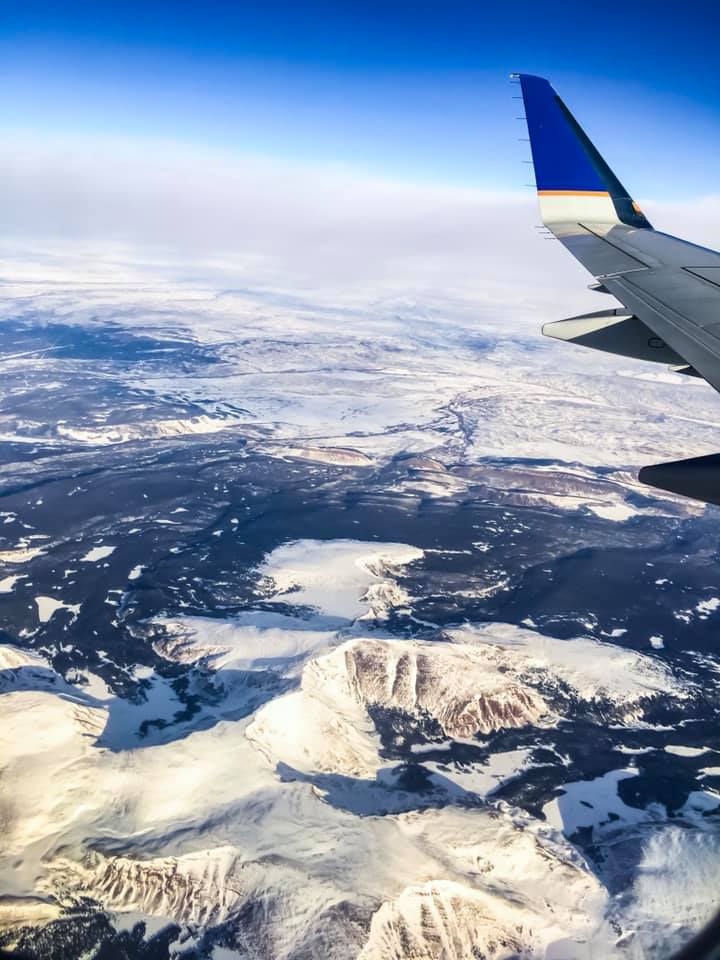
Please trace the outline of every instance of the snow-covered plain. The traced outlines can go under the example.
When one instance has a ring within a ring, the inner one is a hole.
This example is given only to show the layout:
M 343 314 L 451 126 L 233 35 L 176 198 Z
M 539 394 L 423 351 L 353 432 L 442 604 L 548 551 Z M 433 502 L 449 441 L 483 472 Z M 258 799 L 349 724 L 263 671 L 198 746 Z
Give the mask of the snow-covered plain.
M 51 267 L 43 255 L 23 263 L 9 259 L 19 283 L 9 285 L 0 316 L 15 316 L 15 295 L 24 310 L 51 311 L 55 321 L 91 327 L 114 322 L 119 314 L 130 335 L 174 338 L 208 354 L 211 364 L 103 371 L 103 375 L 143 393 L 144 403 L 133 408 L 135 419 L 122 421 L 111 408 L 101 416 L 96 408 L 50 428 L 41 420 L 6 418 L 5 439 L 18 441 L 69 442 L 90 446 L 162 442 L 173 438 L 225 431 L 277 456 L 357 467 L 377 465 L 400 453 L 431 454 L 442 465 L 472 465 L 486 458 L 509 457 L 613 469 L 599 489 L 567 497 L 568 490 L 526 491 L 541 503 L 569 510 L 586 510 L 618 524 L 662 509 L 671 499 L 655 495 L 654 504 L 639 504 L 627 496 L 641 490 L 629 469 L 660 459 L 704 453 L 714 446 L 718 407 L 711 390 L 692 378 L 670 375 L 660 382 L 643 380 L 648 365 L 586 352 L 537 338 L 540 322 L 597 307 L 597 297 L 578 287 L 571 308 L 556 295 L 531 308 L 526 301 L 443 296 L 428 290 L 422 300 L 389 290 L 377 300 L 354 291 L 315 291 L 305 299 L 278 289 L 217 290 L 228 265 L 215 264 L 210 282 L 177 282 L 181 264 L 166 263 L 140 268 L 119 258 L 115 249 L 94 255 L 95 273 L 79 298 L 72 268 L 83 252 L 70 250 L 62 267 Z M 450 496 L 461 480 L 440 470 L 434 478 L 415 478 L 420 490 L 435 496 Z M 43 379 L 67 376 L 68 361 L 49 352 L 31 362 Z M 194 411 L 170 417 L 152 411 L 153 401 L 160 407 Z M 5 370 L 27 369 L 27 358 L 8 359 Z M 44 283 L 55 271 L 67 282 Z

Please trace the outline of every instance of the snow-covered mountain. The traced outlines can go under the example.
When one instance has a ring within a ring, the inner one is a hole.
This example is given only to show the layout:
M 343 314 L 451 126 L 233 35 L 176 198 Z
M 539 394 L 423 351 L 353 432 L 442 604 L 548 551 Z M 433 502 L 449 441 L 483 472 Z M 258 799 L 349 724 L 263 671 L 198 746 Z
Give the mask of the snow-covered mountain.
M 465 957 L 470 955 L 551 957 L 571 947 L 574 956 L 612 956 L 618 928 L 626 938 L 636 905 L 626 914 L 561 830 L 491 797 L 530 763 L 528 750 L 442 764 L 432 752 L 511 730 L 541 731 L 567 722 L 568 703 L 584 705 L 630 729 L 642 724 L 644 707 L 659 697 L 683 702 L 694 688 L 654 658 L 592 640 L 563 641 L 507 625 L 468 626 L 425 641 L 382 636 L 386 605 L 371 619 L 376 586 L 419 555 L 401 544 L 289 543 L 268 556 L 258 569 L 260 596 L 272 595 L 287 612 L 249 612 L 233 621 L 174 618 L 156 622 L 158 651 L 174 662 L 195 665 L 198 687 L 203 670 L 219 692 L 180 738 L 146 744 L 141 731 L 142 704 L 128 710 L 99 683 L 88 676 L 68 685 L 40 655 L 9 646 L 1 647 L 4 769 L 0 798 L 6 814 L 0 877 L 11 898 L 2 909 L 9 929 L 22 930 L 22 922 L 51 923 L 89 899 L 122 924 L 134 916 L 178 925 L 177 954 L 221 943 L 241 955 L 251 941 L 260 955 L 289 959 L 304 949 L 330 957 Z M 394 759 L 383 744 L 383 721 L 389 714 L 410 745 L 428 783 L 414 784 L 406 761 Z M 268 672 L 290 684 L 248 714 L 246 691 L 231 680 L 239 670 L 262 685 Z M 702 829 L 695 828 L 696 843 L 712 857 Z

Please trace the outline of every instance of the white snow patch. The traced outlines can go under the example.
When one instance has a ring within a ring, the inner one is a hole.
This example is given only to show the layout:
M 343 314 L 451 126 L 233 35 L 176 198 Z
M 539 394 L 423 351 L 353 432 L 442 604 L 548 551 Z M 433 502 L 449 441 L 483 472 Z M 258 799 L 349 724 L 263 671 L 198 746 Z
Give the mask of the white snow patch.
M 701 615 L 708 616 L 719 608 L 720 608 L 720 598 L 714 597 L 707 600 L 700 601 L 695 608 Z
M 682 814 L 687 818 L 703 826 L 703 818 L 706 814 L 711 813 L 717 814 L 720 810 L 720 793 L 710 788 L 703 790 L 691 791 L 685 804 L 682 809 Z
M 618 819 L 626 824 L 640 822 L 651 816 L 648 812 L 626 805 L 618 795 L 617 789 L 619 781 L 639 775 L 634 767 L 612 771 L 595 779 L 564 784 L 562 795 L 552 800 L 543 807 L 543 813 L 550 824 L 563 832 L 567 837 L 571 837 L 578 829 L 590 827 L 596 832 L 608 828 L 616 829 Z
M 515 777 L 527 767 L 529 756 L 533 752 L 529 749 L 522 748 L 514 750 L 492 754 L 486 764 L 456 765 L 452 766 L 442 765 L 437 762 L 425 762 L 424 766 L 443 781 L 450 781 L 462 790 L 483 797 L 488 797 L 502 785 Z
M 11 575 L 0 580 L 0 593 L 11 593 L 16 583 L 21 580 L 27 577 L 23 575 Z
M 114 552 L 116 548 L 115 546 L 96 546 L 89 550 L 87 554 L 80 558 L 81 561 L 91 562 L 95 562 L 106 558 Z
M 690 747 L 682 745 L 666 745 L 664 748 L 665 752 L 683 757 L 698 757 L 708 752 L 711 748 L 707 747 Z
M 41 623 L 48 622 L 53 615 L 60 609 L 65 609 L 69 611 L 73 614 L 73 619 L 79 615 L 82 604 L 68 604 L 55 598 L 47 596 L 38 596 L 34 599 L 38 609 L 38 617 Z
M 640 513 L 641 512 L 626 503 L 620 502 L 604 504 L 587 503 L 587 508 L 593 513 L 601 518 L 617 522 L 623 522 Z
M 38 556 L 44 555 L 46 551 L 40 547 L 29 547 L 22 545 L 15 549 L 0 551 L 0 563 L 6 563 L 15 564 L 28 562 Z
M 384 619 L 390 609 L 405 606 L 409 599 L 393 578 L 394 572 L 423 556 L 423 550 L 403 544 L 366 542 L 350 540 L 300 540 L 285 544 L 275 549 L 259 567 L 259 573 L 268 579 L 271 599 L 295 605 L 311 606 L 323 614 L 352 621 L 361 618 Z

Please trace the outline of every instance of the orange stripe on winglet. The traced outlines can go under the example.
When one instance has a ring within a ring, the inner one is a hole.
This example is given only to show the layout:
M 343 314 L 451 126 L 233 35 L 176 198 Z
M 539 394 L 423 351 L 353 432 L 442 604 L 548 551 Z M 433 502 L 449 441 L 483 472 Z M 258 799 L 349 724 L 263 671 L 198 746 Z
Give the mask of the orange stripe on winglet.
M 588 191 L 566 190 L 538 190 L 538 195 L 543 196 L 568 196 L 591 197 L 610 197 L 609 193 L 606 191 Z

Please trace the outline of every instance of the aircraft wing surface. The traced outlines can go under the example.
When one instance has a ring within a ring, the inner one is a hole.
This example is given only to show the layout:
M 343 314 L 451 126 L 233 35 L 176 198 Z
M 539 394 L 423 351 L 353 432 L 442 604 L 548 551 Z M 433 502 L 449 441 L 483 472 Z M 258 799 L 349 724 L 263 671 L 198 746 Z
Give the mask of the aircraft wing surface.
M 555 338 L 630 357 L 669 364 L 679 372 L 703 378 L 720 392 L 720 253 L 655 230 L 546 79 L 526 74 L 518 74 L 524 103 L 542 222 L 596 279 L 593 289 L 613 295 L 625 308 L 613 308 L 546 324 L 542 333 Z M 704 475 L 708 472 L 696 460 L 648 467 L 641 472 L 642 481 L 713 502 L 720 502 L 720 477 L 717 458 L 713 458 L 713 479 L 697 487 L 698 470 Z M 678 476 L 693 475 L 693 489 L 678 489 Z M 667 486 L 670 467 L 674 486 Z

